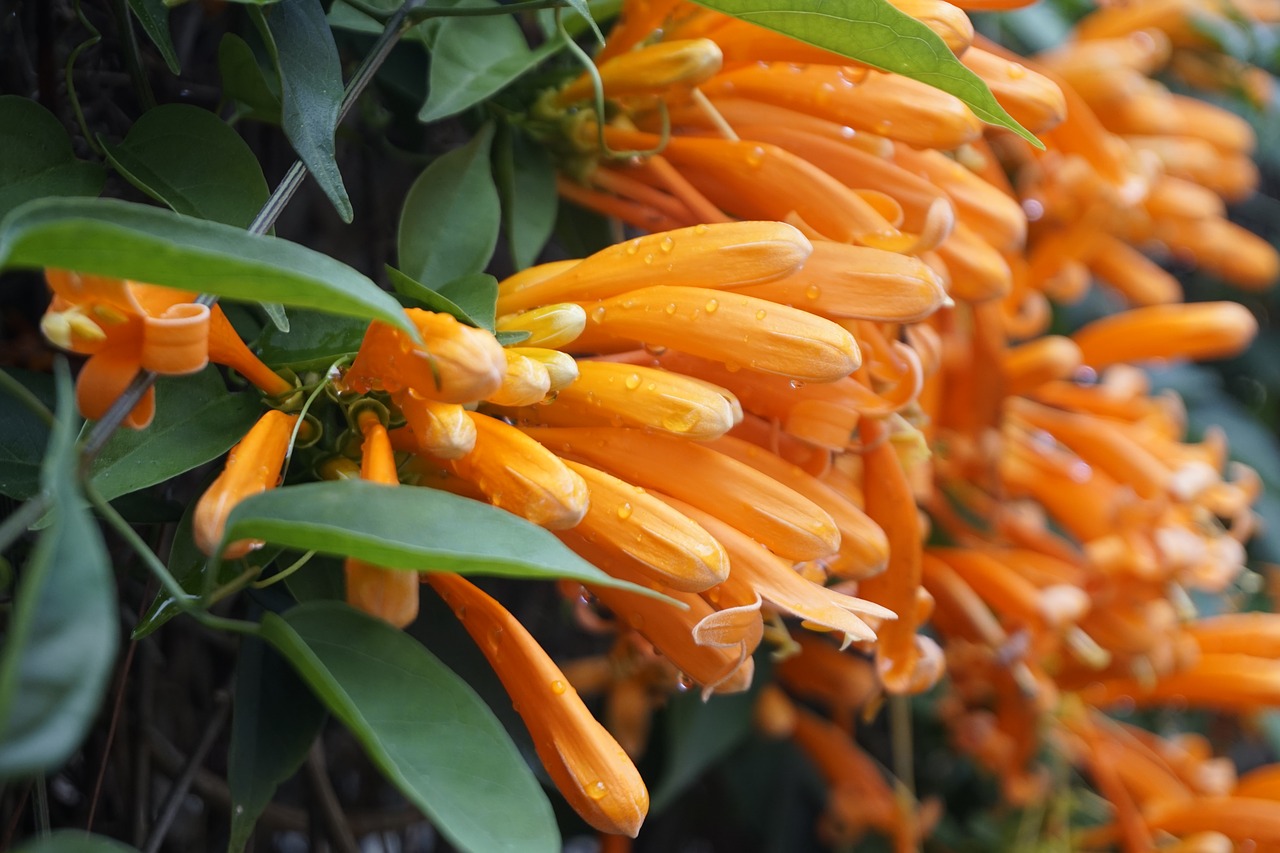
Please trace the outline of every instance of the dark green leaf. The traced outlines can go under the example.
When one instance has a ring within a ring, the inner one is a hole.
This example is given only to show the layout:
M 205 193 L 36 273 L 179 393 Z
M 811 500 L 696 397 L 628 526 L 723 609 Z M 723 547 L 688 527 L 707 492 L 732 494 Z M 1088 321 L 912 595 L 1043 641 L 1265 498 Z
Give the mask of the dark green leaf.
M 263 302 L 260 306 L 268 316 L 274 328 L 285 334 L 289 333 L 290 329 L 290 321 L 283 305 L 272 302 Z
M 699 4 L 784 34 L 809 44 L 853 58 L 867 65 L 914 79 L 960 98 L 983 121 L 1010 129 L 1042 149 L 1044 145 L 1016 122 L 996 100 L 984 82 L 961 63 L 943 41 L 924 24 L 881 0 L 826 0 L 817 4 L 801 0 L 694 0 Z
M 156 384 L 156 416 L 147 430 L 118 430 L 93 462 L 90 475 L 95 489 L 107 500 L 159 483 L 204 464 L 224 453 L 240 440 L 264 411 L 257 393 L 228 393 L 217 367 L 210 366 L 196 376 L 160 378 Z
M 506 129 L 499 137 L 495 159 L 498 186 L 502 199 L 503 222 L 505 226 L 514 265 L 518 270 L 533 265 L 555 227 L 558 198 L 555 183 L 555 167 L 545 147 L 531 142 L 524 134 L 512 129 Z
M 452 116 L 492 96 L 529 70 L 564 47 L 564 39 L 558 35 L 549 39 L 535 50 L 530 50 L 514 17 L 503 15 L 478 17 L 443 17 L 428 33 L 428 46 L 431 52 L 428 97 L 418 115 L 420 121 L 429 122 Z M 490 0 L 465 0 L 452 5 L 467 7 L 496 7 L 500 5 Z
M 489 151 L 494 129 L 490 122 L 468 144 L 437 159 L 415 181 L 406 198 L 399 225 L 398 240 L 399 268 L 410 277 L 432 287 L 484 269 L 494 250 L 500 228 L 500 206 L 490 170 Z
M 174 48 L 169 27 L 169 7 L 161 0 L 129 0 L 129 6 L 150 39 L 162 55 L 170 72 L 176 75 L 181 72 L 181 67 Z
M 240 227 L 247 227 L 268 198 L 269 191 L 257 158 L 237 133 L 211 112 L 187 104 L 169 104 L 152 109 L 139 118 L 119 146 L 99 140 L 114 168 L 134 186 L 179 213 Z
M 353 213 L 335 158 L 335 135 L 343 89 L 340 63 L 333 37 L 319 0 L 279 0 L 264 13 L 254 10 L 262 36 L 275 63 L 280 77 L 283 128 L 293 148 L 334 205 L 344 222 L 352 221 Z
M 546 796 L 496 718 L 471 688 L 410 637 L 383 622 L 338 603 L 318 602 L 299 606 L 280 617 L 270 613 L 263 616 L 263 637 L 284 653 L 333 714 L 346 725 L 384 775 L 460 849 L 482 851 L 559 851 L 559 834 Z
M 290 777 L 301 764 L 324 719 L 324 709 L 290 665 L 266 643 L 254 638 L 246 638 L 240 647 L 236 666 L 235 700 L 228 757 L 228 783 L 232 796 L 230 852 L 243 851 L 258 818 L 272 799 L 278 785 Z
M 21 573 L 0 659 L 0 779 L 18 778 L 59 768 L 79 746 L 98 712 L 115 657 L 118 642 L 115 587 L 101 535 L 78 487 L 76 437 L 78 426 L 70 377 L 64 362 L 59 362 L 57 421 L 52 431 L 40 485 L 50 504 L 51 523 L 38 538 L 30 560 Z
M 251 234 L 229 226 L 180 216 L 167 210 L 110 199 L 44 199 L 28 203 L 0 222 L 0 269 L 60 266 L 84 272 L 143 281 L 242 300 L 270 301 L 367 319 L 380 319 L 418 336 L 394 299 L 357 271 L 325 255 L 289 241 Z
M 651 809 L 656 814 L 673 802 L 710 767 L 721 759 L 750 733 L 756 689 L 746 693 L 714 697 L 705 703 L 696 691 L 675 697 L 668 703 L 666 711 L 666 765 L 664 774 L 653 791 Z
M 137 853 L 136 848 L 127 845 L 104 836 L 87 833 L 79 830 L 64 829 L 56 831 L 46 838 L 32 841 L 21 846 L 14 853 Z
M 303 567 L 292 574 L 282 582 L 298 603 L 324 600 L 345 601 L 345 575 L 342 561 L 336 558 L 315 556 Z
M 0 453 L 0 494 L 24 501 L 40 490 L 40 471 L 48 441 L 49 429 L 46 423 L 26 406 L 11 397 L 0 386 Z M 28 389 L 52 411 L 55 404 L 54 384 L 52 376 L 9 369 L 9 376 Z
M 70 140 L 58 119 L 46 109 L 33 101 L 18 96 L 0 95 L 0 179 L 0 219 L 25 201 L 48 196 L 97 196 L 102 190 L 106 171 L 98 164 L 79 161 L 74 155 Z
M 504 510 L 438 490 L 412 486 L 392 487 L 356 480 L 300 484 L 271 490 L 246 499 L 230 513 L 223 542 L 258 538 L 287 547 L 358 558 L 384 567 L 418 571 L 438 571 L 535 579 L 568 578 L 652 593 L 639 587 L 612 579 L 565 547 L 551 533 Z
M 263 361 L 274 368 L 288 367 L 296 371 L 326 369 L 336 361 L 357 351 L 368 326 L 367 322 L 355 318 L 310 311 L 295 311 L 291 316 L 290 331 L 285 333 L 273 326 L 266 329 L 258 342 L 258 352 Z
M 438 292 L 461 308 L 474 320 L 473 324 L 492 332 L 496 322 L 496 304 L 498 293 L 498 282 L 494 277 L 485 273 L 476 273 L 463 276 L 447 283 L 440 287 Z
M 388 264 L 386 270 L 394 291 L 417 307 L 437 312 L 450 314 L 462 322 L 478 328 L 479 322 L 470 317 L 465 310 L 440 293 L 408 276 Z
M 237 102 L 244 117 L 275 124 L 281 124 L 281 110 L 278 78 L 273 74 L 269 77 L 258 61 L 253 51 L 245 40 L 231 32 L 223 36 L 218 49 L 218 63 L 224 98 Z

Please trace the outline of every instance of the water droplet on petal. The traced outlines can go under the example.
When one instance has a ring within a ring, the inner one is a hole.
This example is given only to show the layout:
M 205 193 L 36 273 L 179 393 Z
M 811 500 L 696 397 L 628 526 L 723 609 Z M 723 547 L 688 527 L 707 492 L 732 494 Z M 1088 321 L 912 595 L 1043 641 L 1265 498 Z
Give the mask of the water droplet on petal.
M 655 254 L 649 253 L 644 256 L 644 263 L 647 265 L 651 265 L 655 259 Z
M 627 255 L 633 256 L 639 252 L 639 240 L 634 240 L 626 245 L 625 251 Z
M 606 314 L 606 308 L 603 306 L 598 306 L 592 310 L 591 316 L 593 321 L 597 323 L 603 322 Z
M 625 502 L 619 506 L 617 510 L 617 514 L 620 519 L 625 520 L 629 518 L 633 513 L 633 508 L 630 502 Z
M 716 312 L 719 306 L 718 300 L 714 299 L 709 299 L 705 305 L 705 309 L 706 313 L 711 314 Z
M 710 229 L 707 224 L 703 223 L 695 226 L 693 230 L 694 234 L 700 236 L 705 235 Z
M 596 781 L 586 786 L 586 792 L 589 798 L 597 801 L 603 799 L 607 793 L 607 787 L 603 781 Z
M 674 239 L 668 235 L 661 240 L 659 246 L 660 250 L 664 253 L 670 253 L 674 247 Z
M 550 684 L 550 688 L 553 693 L 557 695 L 563 695 L 566 691 L 567 688 L 564 682 L 560 680 L 553 680 Z
M 821 294 L 821 288 L 815 284 L 811 284 L 806 287 L 805 294 L 808 299 L 813 300 L 818 299 Z
M 747 153 L 745 159 L 748 166 L 755 168 L 761 166 L 764 161 L 766 153 L 762 146 L 755 146 Z
M 1007 68 L 1007 74 L 1010 79 L 1019 79 L 1025 77 L 1026 73 L 1027 73 L 1025 67 L 1017 63 L 1010 63 Z
M 633 374 L 628 375 L 624 382 L 625 386 L 628 390 L 635 390 L 641 384 L 641 380 L 638 374 L 633 373 Z
M 761 309 L 756 312 L 755 316 L 757 320 L 763 321 L 767 317 L 767 312 L 763 309 Z
M 675 315 L 677 308 L 676 304 L 672 302 L 667 304 L 664 308 L 665 313 L 669 315 Z
M 800 389 L 804 387 L 805 383 L 801 380 L 795 379 L 789 381 L 789 386 L 793 389 Z

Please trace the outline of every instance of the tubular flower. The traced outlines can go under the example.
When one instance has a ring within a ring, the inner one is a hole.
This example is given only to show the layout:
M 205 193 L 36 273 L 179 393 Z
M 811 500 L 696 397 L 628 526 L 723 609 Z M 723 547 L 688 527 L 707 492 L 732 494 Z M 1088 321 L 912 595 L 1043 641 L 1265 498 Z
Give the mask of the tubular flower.
M 621 98 L 642 95 L 657 95 L 674 88 L 690 88 L 706 80 L 720 70 L 723 55 L 717 43 L 706 38 L 661 42 L 620 55 L 602 64 L 598 71 L 606 98 Z M 591 77 L 584 73 L 555 95 L 559 104 L 565 105 L 591 97 L 593 90 Z
M 46 271 L 46 279 L 55 296 L 41 322 L 41 330 L 52 343 L 74 352 L 90 356 L 76 380 L 77 406 L 86 419 L 100 419 L 140 371 L 148 370 L 167 375 L 184 375 L 202 370 L 209 361 L 210 308 L 192 302 L 194 294 L 169 288 L 52 269 Z M 124 422 L 137 430 L 147 427 L 155 414 L 154 389 L 149 389 Z
M 602 832 L 636 837 L 648 810 L 648 792 L 633 763 L 616 741 L 592 715 L 559 668 L 519 622 L 497 602 L 463 578 L 451 574 L 428 573 L 423 576 L 447 602 L 494 669 L 533 738 L 539 759 L 564 797 L 585 821 Z
M 419 596 L 418 591 L 419 583 L 416 573 L 379 567 L 350 556 L 345 562 L 346 600 L 353 607 L 382 619 L 397 627 L 404 627 L 413 622 L 418 612 Z M 393 450 L 385 427 L 373 411 L 365 409 L 357 416 L 357 426 L 363 437 L 360 479 L 392 486 L 399 485 Z
M 222 541 L 227 519 L 236 505 L 246 498 L 276 487 L 298 416 L 272 410 L 264 414 L 245 436 L 230 452 L 224 469 L 198 501 L 193 517 L 192 530 L 196 544 L 207 555 L 214 555 Z M 253 539 L 230 543 L 221 553 L 222 559 L 236 559 L 263 545 Z

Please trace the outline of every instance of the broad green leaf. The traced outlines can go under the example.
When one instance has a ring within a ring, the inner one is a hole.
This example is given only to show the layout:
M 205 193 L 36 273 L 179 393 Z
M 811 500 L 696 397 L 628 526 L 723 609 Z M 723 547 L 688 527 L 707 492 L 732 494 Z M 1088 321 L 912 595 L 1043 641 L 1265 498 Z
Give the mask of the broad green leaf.
M 19 500 L 24 500 L 36 494 L 40 488 L 40 471 L 45 454 L 50 430 L 46 423 L 26 406 L 11 397 L 4 388 L 0 387 L 0 480 L 0 493 Z M 52 376 L 8 369 L 9 376 L 28 389 L 52 411 L 55 404 L 54 384 Z
M 555 167 L 545 147 L 533 143 L 522 133 L 512 128 L 505 128 L 498 138 L 495 156 L 497 184 L 502 200 L 503 220 L 515 269 L 521 270 L 534 264 L 554 229 L 558 200 L 555 182 Z
M 246 638 L 241 644 L 237 658 L 234 707 L 228 756 L 228 783 L 232 797 L 230 853 L 243 850 L 258 818 L 272 799 L 279 784 L 293 775 L 303 761 L 323 722 L 325 710 L 287 661 L 266 643 L 255 638 Z
M 960 99 L 983 121 L 1011 129 L 1041 149 L 1044 145 L 1016 122 L 996 100 L 984 82 L 960 62 L 942 40 L 925 25 L 882 0 L 826 0 L 818 4 L 802 0 L 694 0 L 699 4 L 883 70 L 898 73 L 949 93 Z
M 345 577 L 343 561 L 332 557 L 315 556 L 303 567 L 281 582 L 298 603 L 322 600 L 345 601 Z
M 239 227 L 247 227 L 268 198 L 269 190 L 256 156 L 236 132 L 211 112 L 186 104 L 168 104 L 150 110 L 136 121 L 123 141 L 116 146 L 99 139 L 112 166 L 135 187 L 179 213 Z
M 402 211 L 397 239 L 399 267 L 406 275 L 431 287 L 483 270 L 492 256 L 500 228 L 500 206 L 490 170 L 489 151 L 495 127 L 491 123 L 485 125 L 469 143 L 442 156 L 431 163 L 410 188 Z
M 80 161 L 75 157 L 66 131 L 55 116 L 39 104 L 20 96 L 4 95 L 0 97 L 0 185 L 0 219 L 24 202 L 48 196 L 96 196 L 101 192 L 105 179 L 105 171 L 99 164 Z
M 361 559 L 388 568 L 538 579 L 567 578 L 653 594 L 647 589 L 612 579 L 565 547 L 549 532 L 501 509 L 439 490 L 412 486 L 391 487 L 371 482 L 352 480 L 301 484 L 273 489 L 246 499 L 233 510 L 226 525 L 223 544 L 243 539 L 259 539 L 287 547 Z
M 80 830 L 63 829 L 54 832 L 45 838 L 28 842 L 16 849 L 14 853 L 137 853 L 136 848 L 104 836 L 88 833 Z
M 240 440 L 264 410 L 257 392 L 229 394 L 217 368 L 212 365 L 197 375 L 182 377 L 161 377 L 156 384 L 156 416 L 147 430 L 117 430 L 93 463 L 90 476 L 95 489 L 107 500 L 165 481 L 217 458 Z
M 468 274 L 447 283 L 436 290 L 416 281 L 393 267 L 387 266 L 387 271 L 393 287 L 397 293 L 424 308 L 437 312 L 450 314 L 463 323 L 494 332 L 497 291 L 497 281 L 493 276 L 483 273 Z
M 150 39 L 162 56 L 170 72 L 175 75 L 182 73 L 170 32 L 169 21 L 169 8 L 163 0 L 129 0 L 129 6 Z
M 356 318 L 322 313 L 314 311 L 296 311 L 291 314 L 290 330 L 286 333 L 273 326 L 266 329 L 256 344 L 260 358 L 270 366 L 277 369 L 287 367 L 296 371 L 311 370 L 325 370 L 336 361 L 357 351 L 368 327 L 368 323 Z
M 259 63 L 252 49 L 244 39 L 232 33 L 228 33 L 223 36 L 218 49 L 218 63 L 224 98 L 237 102 L 241 116 L 274 124 L 281 124 L 281 109 L 278 76 L 269 76 Z
M 163 0 L 129 0 L 129 5 L 133 13 L 154 45 L 159 51 L 171 73 L 176 75 L 182 72 L 170 33 L 169 20 L 169 8 Z
M 255 20 L 280 75 L 283 129 L 292 146 L 331 201 L 344 222 L 351 222 L 354 214 L 335 159 L 335 134 L 343 92 L 341 68 L 335 43 L 319 0 L 281 0 L 264 11 L 254 10 Z
M 452 116 L 492 96 L 544 60 L 565 47 L 564 38 L 557 35 L 531 51 L 513 16 L 499 16 L 442 18 L 428 36 L 431 53 L 428 96 L 418 116 L 420 121 L 431 122 Z M 467 0 L 453 5 L 469 7 L 498 7 L 492 0 Z
M 97 715 L 114 661 L 118 642 L 115 586 L 102 536 L 81 495 L 78 483 L 77 424 L 71 379 L 63 361 L 58 363 L 57 416 L 40 481 L 51 510 L 51 524 L 40 534 L 30 558 L 21 574 L 0 657 L 0 780 L 19 778 L 56 769 L 78 748 Z
M 44 199 L 27 203 L 0 222 L 0 269 L 58 266 L 89 273 L 137 280 L 248 301 L 268 301 L 390 323 L 418 336 L 395 300 L 362 274 L 335 259 L 286 240 L 249 234 L 241 229 L 182 216 L 163 209 L 111 199 Z
M 671 804 L 710 767 L 721 759 L 751 732 L 751 717 L 758 687 L 746 693 L 713 697 L 705 703 L 695 690 L 673 698 L 665 710 L 666 723 L 665 770 L 652 795 L 651 811 L 656 814 Z M 763 683 L 764 678 L 756 678 L 756 685 Z
M 335 601 L 300 605 L 280 617 L 268 612 L 262 620 L 262 636 L 285 654 L 324 704 L 357 738 L 374 764 L 457 848 L 485 853 L 559 851 L 560 839 L 551 808 L 541 787 L 494 715 L 469 686 L 410 637 L 379 620 Z
M 286 334 L 290 331 L 290 320 L 282 304 L 270 302 L 261 303 L 261 307 L 268 316 L 274 328 Z

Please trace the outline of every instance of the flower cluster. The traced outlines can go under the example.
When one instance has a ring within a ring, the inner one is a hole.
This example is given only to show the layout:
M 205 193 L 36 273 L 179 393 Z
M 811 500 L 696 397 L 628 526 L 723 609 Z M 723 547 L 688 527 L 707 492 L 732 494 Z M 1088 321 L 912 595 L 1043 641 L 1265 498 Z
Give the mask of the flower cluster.
M 940 712 L 957 747 L 997 775 L 1006 799 L 1024 805 L 1050 793 L 1038 756 L 1048 741 L 1086 770 L 1115 813 L 1095 839 L 1143 851 L 1161 839 L 1207 833 L 1280 844 L 1280 824 L 1264 803 L 1280 795 L 1271 769 L 1240 779 L 1200 741 L 1165 739 L 1110 720 L 1102 711 L 1121 697 L 1239 710 L 1280 699 L 1280 621 L 1267 615 L 1196 619 L 1188 591 L 1220 592 L 1240 579 L 1260 479 L 1228 459 L 1220 434 L 1189 444 L 1179 400 L 1154 393 L 1136 362 L 1237 354 L 1257 332 L 1253 315 L 1235 303 L 1184 304 L 1176 279 L 1156 262 L 1173 256 L 1250 290 L 1271 285 L 1280 263 L 1272 247 L 1226 219 L 1224 203 L 1248 193 L 1255 179 L 1250 129 L 1224 110 L 1166 91 L 1149 77 L 1172 58 L 1187 75 L 1206 70 L 1172 49 L 1192 41 L 1193 2 L 1140 2 L 1087 16 L 1070 46 L 1030 61 L 977 38 L 963 9 L 938 0 L 895 2 L 941 37 L 1045 149 L 986 126 L 956 97 L 679 0 L 631 0 L 597 60 L 609 114 L 596 115 L 587 76 L 545 94 L 533 111 L 540 131 L 562 158 L 561 194 L 644 232 L 585 258 L 534 265 L 499 283 L 497 330 L 526 335 L 514 346 L 445 314 L 407 309 L 421 340 L 375 321 L 335 385 L 351 427 L 321 477 L 354 476 L 392 486 L 441 489 L 488 502 L 545 528 L 607 574 L 660 592 L 685 606 L 606 586 L 570 590 L 583 625 L 617 635 L 609 659 L 582 659 L 560 668 L 505 608 L 465 579 L 446 573 L 424 573 L 488 657 L 527 725 L 548 773 L 580 816 L 605 834 L 637 835 L 649 801 L 635 764 L 664 688 L 697 683 L 705 697 L 748 689 L 761 643 L 778 649 L 777 683 L 759 691 L 757 723 L 811 756 L 832 791 L 820 831 L 834 845 L 875 829 L 909 850 L 939 817 L 938 804 L 904 801 L 852 739 L 857 719 L 885 695 L 917 695 L 950 675 Z M 191 373 L 210 360 L 230 365 L 274 398 L 294 389 L 251 355 L 221 316 L 176 291 L 50 271 L 56 298 L 43 327 L 52 341 L 92 356 L 80 377 L 81 409 L 97 416 L 139 370 Z M 195 510 L 196 541 L 211 553 L 236 502 L 277 483 L 298 418 L 272 409 L 246 436 Z M 348 559 L 347 601 L 400 627 L 417 617 L 418 577 Z M 1097 278 L 1134 306 L 1065 335 L 1048 334 L 1052 304 L 1079 299 Z M 607 693 L 605 727 L 587 709 L 577 691 Z M 794 639 L 781 616 L 801 620 Z

